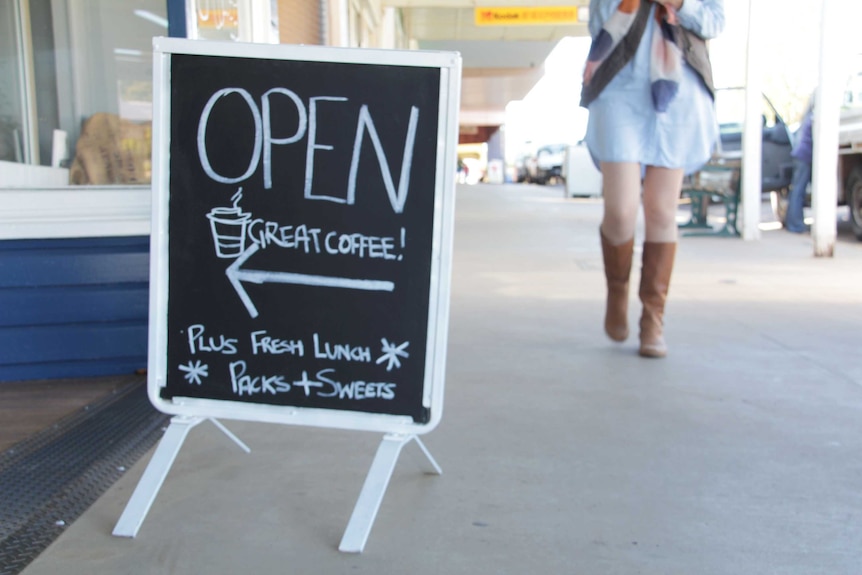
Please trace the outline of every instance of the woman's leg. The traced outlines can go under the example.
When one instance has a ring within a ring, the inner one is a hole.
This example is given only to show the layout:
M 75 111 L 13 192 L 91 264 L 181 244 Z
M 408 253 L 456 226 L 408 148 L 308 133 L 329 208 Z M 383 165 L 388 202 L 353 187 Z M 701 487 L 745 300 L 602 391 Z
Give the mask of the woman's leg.
M 613 245 L 618 245 L 633 239 L 640 205 L 641 189 L 641 165 L 636 163 L 625 163 L 603 162 L 601 165 L 604 212 L 601 224 L 601 231 L 605 238 Z
M 683 170 L 649 166 L 646 170 L 644 185 L 644 194 L 645 240 L 643 248 L 641 281 L 639 295 L 643 305 L 643 311 L 640 323 L 640 355 L 647 357 L 664 357 L 667 353 L 667 347 L 663 337 L 663 315 L 675 256 L 677 235 L 676 212 L 682 184 Z
M 678 231 L 676 219 L 683 178 L 683 170 L 648 166 L 645 173 L 643 198 L 645 231 L 645 242 L 676 242 Z
M 613 341 L 624 341 L 629 333 L 627 317 L 630 269 L 631 271 L 635 227 L 640 203 L 641 173 L 640 165 L 635 163 L 602 163 L 604 214 L 600 229 L 601 244 L 608 292 L 605 319 L 605 331 Z

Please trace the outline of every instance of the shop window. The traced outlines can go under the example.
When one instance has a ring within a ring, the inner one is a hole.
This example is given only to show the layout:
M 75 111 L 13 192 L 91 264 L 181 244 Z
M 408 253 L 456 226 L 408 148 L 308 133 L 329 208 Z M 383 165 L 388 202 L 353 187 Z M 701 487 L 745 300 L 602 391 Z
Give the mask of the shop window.
M 187 0 L 187 36 L 192 39 L 265 43 L 279 43 L 279 29 L 278 25 L 279 7 L 278 0 L 206 0 Z M 285 4 L 294 4 L 296 0 L 291 0 Z
M 18 6 L 13 2 L 2 2 L 0 6 L 0 78 L 4 79 L 0 83 L 0 161 L 15 162 L 20 163 L 31 160 L 31 149 L 28 130 L 26 129 L 25 102 L 27 94 L 23 80 L 23 38 L 19 28 Z
M 166 0 L 7 0 L 0 3 L 0 187 L 54 187 L 66 185 L 148 185 L 151 178 L 152 65 L 152 37 L 167 35 Z
M 190 23 L 190 30 L 189 37 L 198 39 L 228 41 L 235 41 L 239 39 L 239 18 L 237 0 L 197 0 L 191 3 L 194 9 L 192 13 L 187 15 Z

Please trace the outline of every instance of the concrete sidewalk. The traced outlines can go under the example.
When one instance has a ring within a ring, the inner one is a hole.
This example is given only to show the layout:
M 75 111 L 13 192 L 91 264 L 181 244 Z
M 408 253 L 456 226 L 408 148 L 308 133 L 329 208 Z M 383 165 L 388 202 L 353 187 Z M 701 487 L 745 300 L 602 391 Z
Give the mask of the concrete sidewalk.
M 442 425 L 422 439 L 443 468 L 443 476 L 428 475 L 422 453 L 412 444 L 403 450 L 363 555 L 344 554 L 336 550 L 381 437 L 375 434 L 241 422 L 225 422 L 253 451 L 246 455 L 208 422 L 193 429 L 135 540 L 110 535 L 148 461 L 145 457 L 22 573 L 26 575 L 160 574 L 507 574 L 664 575 L 859 574 L 862 570 L 862 370 L 858 347 L 862 330 L 862 247 L 843 228 L 834 259 L 814 259 L 810 237 L 768 230 L 758 242 L 712 237 L 682 238 L 666 314 L 669 355 L 664 361 L 638 358 L 636 337 L 615 345 L 602 332 L 604 285 L 597 228 L 601 213 L 600 200 L 560 198 L 560 187 L 482 185 L 459 188 L 445 406 Z M 633 292 L 630 319 L 635 326 L 640 307 Z

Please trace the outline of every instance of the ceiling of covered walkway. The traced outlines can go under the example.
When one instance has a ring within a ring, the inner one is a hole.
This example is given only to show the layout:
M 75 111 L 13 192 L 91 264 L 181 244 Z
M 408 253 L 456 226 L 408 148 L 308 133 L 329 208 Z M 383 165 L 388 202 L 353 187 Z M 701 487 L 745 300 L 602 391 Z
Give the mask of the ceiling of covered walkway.
M 463 59 L 461 107 L 461 125 L 498 126 L 504 123 L 506 105 L 511 101 L 523 99 L 544 74 L 544 61 L 559 41 L 565 37 L 589 35 L 586 24 L 589 0 L 547 1 L 532 3 L 502 0 L 494 3 L 490 8 L 529 8 L 571 7 L 577 12 L 579 22 L 572 24 L 552 24 L 476 25 L 476 8 L 489 9 L 471 0 L 385 0 L 385 5 L 402 9 L 407 35 L 417 41 L 420 49 L 458 51 Z

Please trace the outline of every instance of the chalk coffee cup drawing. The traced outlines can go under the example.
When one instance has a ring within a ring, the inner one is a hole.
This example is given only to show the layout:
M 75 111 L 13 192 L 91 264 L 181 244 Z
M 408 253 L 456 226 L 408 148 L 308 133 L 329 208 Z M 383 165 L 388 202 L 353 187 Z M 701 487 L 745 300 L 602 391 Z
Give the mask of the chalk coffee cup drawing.
M 246 231 L 251 214 L 243 211 L 238 207 L 215 207 L 206 215 L 209 220 L 218 258 L 237 258 L 245 251 Z

